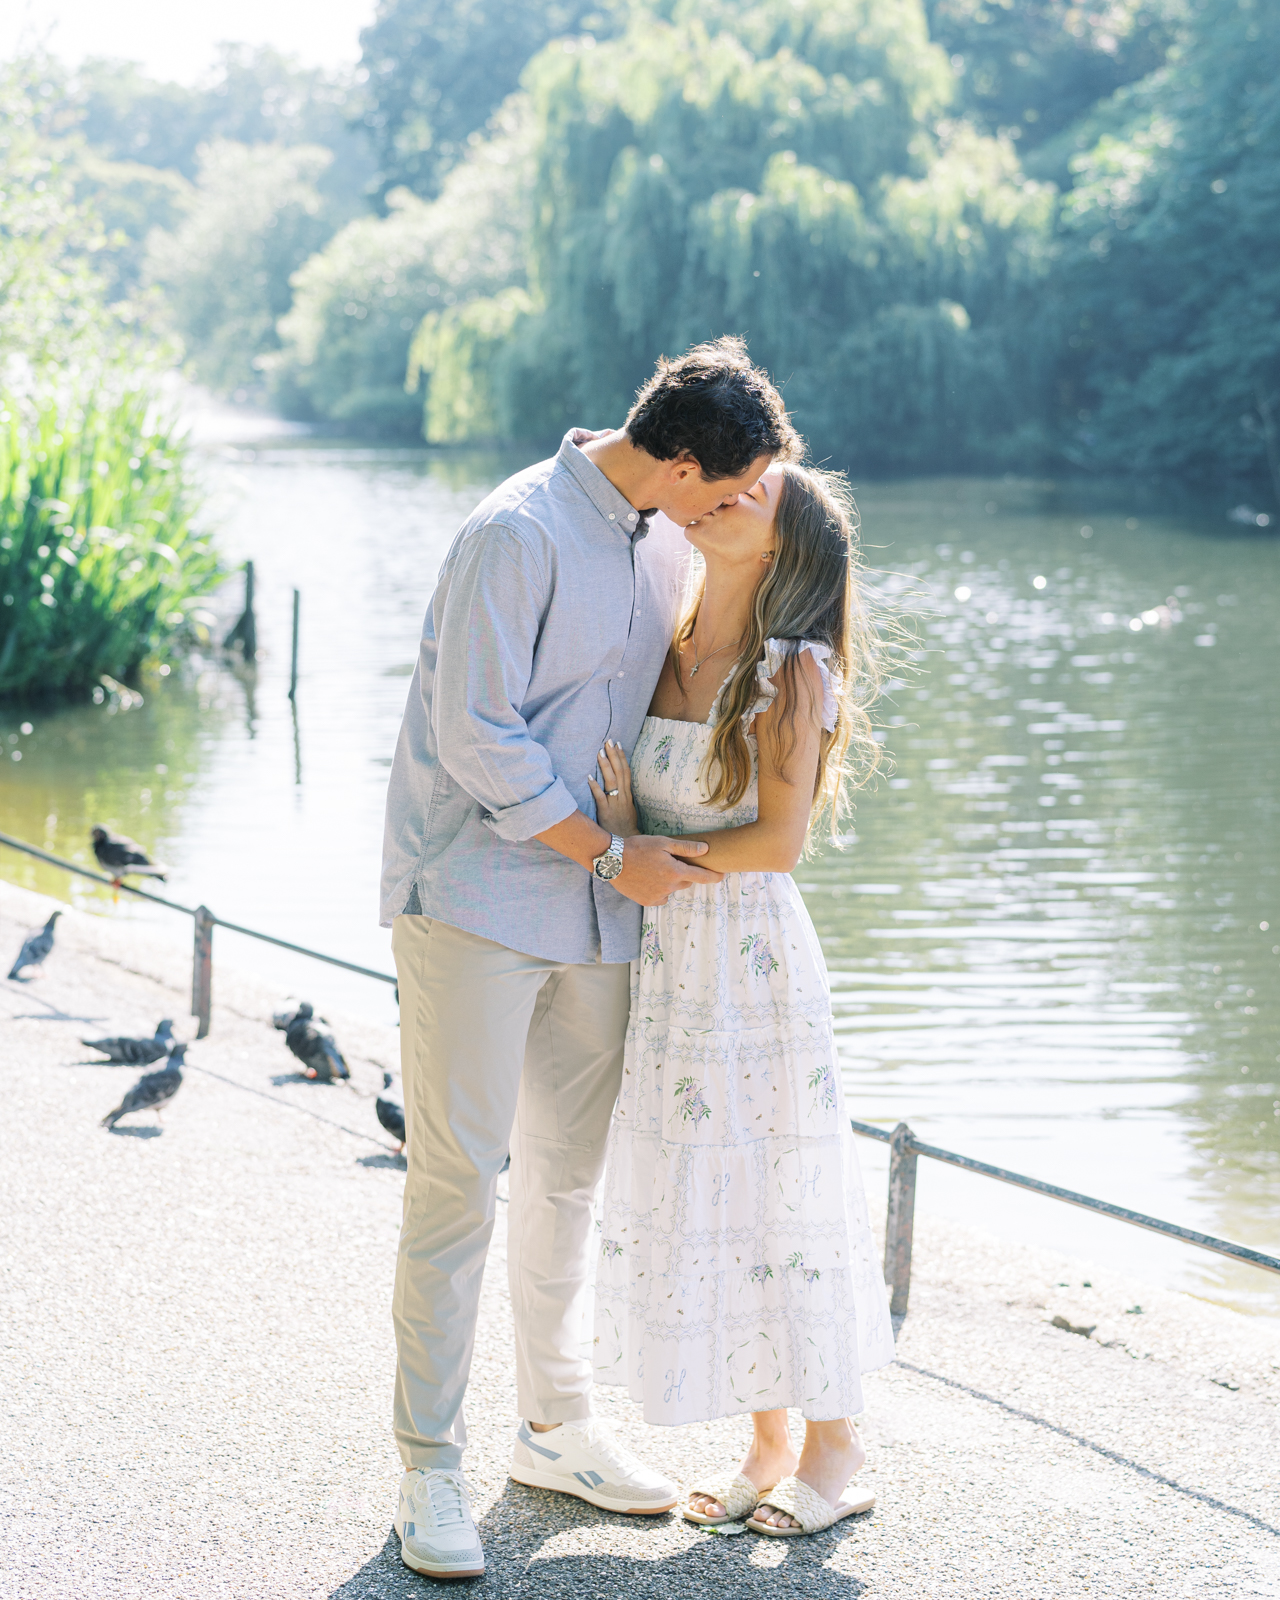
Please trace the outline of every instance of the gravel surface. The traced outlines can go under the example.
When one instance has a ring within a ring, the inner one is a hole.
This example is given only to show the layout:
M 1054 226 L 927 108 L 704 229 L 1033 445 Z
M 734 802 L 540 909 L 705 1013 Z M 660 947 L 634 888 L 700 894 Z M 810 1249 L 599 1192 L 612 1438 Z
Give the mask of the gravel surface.
M 401 1566 L 391 1524 L 399 1466 L 390 1431 L 393 1346 L 389 1309 L 403 1172 L 373 1114 L 382 1064 L 397 1068 L 396 1032 L 328 1013 L 355 1069 L 352 1087 L 306 1084 L 268 1018 L 278 996 L 218 965 L 213 1035 L 190 1048 L 186 1081 L 162 1119 L 140 1113 L 109 1134 L 98 1125 L 138 1072 L 88 1063 L 79 1036 L 148 1031 L 167 1014 L 189 1038 L 189 940 L 70 912 L 40 977 L 0 984 L 0 1059 L 5 1101 L 0 1190 L 6 1221 L 0 1277 L 0 1513 L 4 1542 L 2 1597 L 409 1597 L 432 1588 Z M 917 1217 L 916 1279 L 895 1365 L 869 1379 L 865 1433 L 877 1509 L 814 1539 L 716 1538 L 674 1518 L 626 1519 L 510 1483 L 505 1474 L 515 1418 L 501 1207 L 471 1386 L 469 1472 L 489 1568 L 476 1595 L 639 1596 L 987 1597 L 1280 1595 L 1280 1343 L 1273 1325 L 967 1230 L 936 1214 Z M 614 1390 L 599 1405 L 631 1446 L 687 1483 L 734 1463 L 749 1431 L 742 1421 L 650 1430 Z M 50 903 L 0 884 L 0 972 Z M 305 996 L 324 1012 L 323 970 Z M 1053 1327 L 1054 1315 L 1093 1334 Z

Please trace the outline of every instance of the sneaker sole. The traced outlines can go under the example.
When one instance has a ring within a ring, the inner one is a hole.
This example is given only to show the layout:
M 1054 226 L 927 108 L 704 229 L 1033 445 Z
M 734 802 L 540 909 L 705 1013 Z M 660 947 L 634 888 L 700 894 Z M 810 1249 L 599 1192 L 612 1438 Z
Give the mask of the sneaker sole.
M 402 1535 L 398 1526 L 395 1531 L 400 1544 L 400 1555 L 403 1564 L 418 1573 L 445 1581 L 483 1576 L 485 1572 L 484 1564 L 474 1568 L 460 1569 L 455 1566 L 441 1567 L 422 1559 L 414 1557 L 406 1551 Z
M 565 1494 L 585 1501 L 599 1508 L 624 1515 L 653 1516 L 664 1514 L 674 1508 L 678 1502 L 678 1494 L 665 1504 L 653 1506 L 634 1506 L 576 1484 L 570 1487 L 562 1476 L 541 1472 L 536 1469 L 521 1467 L 512 1469 L 509 1475 L 512 1480 L 523 1485 Z

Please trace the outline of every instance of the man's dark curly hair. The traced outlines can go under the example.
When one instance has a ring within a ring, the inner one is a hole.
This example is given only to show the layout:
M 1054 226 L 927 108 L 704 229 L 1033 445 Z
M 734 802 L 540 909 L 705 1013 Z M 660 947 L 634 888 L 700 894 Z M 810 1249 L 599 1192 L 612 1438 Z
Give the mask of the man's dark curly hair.
M 661 462 L 688 455 L 698 462 L 704 479 L 711 481 L 740 477 L 758 457 L 794 462 L 803 455 L 803 443 L 788 419 L 783 400 L 765 372 L 751 364 L 744 340 L 728 335 L 693 347 L 674 360 L 661 357 L 654 374 L 639 391 L 624 428 L 633 444 Z

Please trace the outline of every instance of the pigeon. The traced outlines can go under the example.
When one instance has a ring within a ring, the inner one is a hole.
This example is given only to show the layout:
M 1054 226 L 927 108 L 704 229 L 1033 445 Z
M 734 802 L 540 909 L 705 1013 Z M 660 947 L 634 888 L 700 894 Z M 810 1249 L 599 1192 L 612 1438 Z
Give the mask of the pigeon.
M 403 1150 L 406 1142 L 405 1114 L 403 1108 L 394 1101 L 379 1096 L 375 1103 L 378 1119 L 381 1125 L 398 1143 L 396 1154 L 400 1154 Z M 390 1089 L 392 1081 L 392 1075 L 384 1070 L 384 1089 Z
M 92 847 L 99 865 L 110 874 L 117 886 L 125 875 L 151 876 L 164 883 L 168 867 L 153 863 L 138 843 L 123 834 L 116 834 L 101 826 L 94 826 L 91 831 Z
M 131 1037 L 114 1037 L 97 1040 L 80 1040 L 86 1047 L 102 1052 L 110 1062 L 138 1066 L 147 1065 L 168 1054 L 174 1042 L 172 1034 L 172 1019 L 164 1019 L 158 1026 L 153 1038 Z
M 323 1018 L 315 1017 L 312 1003 L 291 1001 L 273 1014 L 273 1025 L 285 1033 L 285 1043 L 302 1065 L 307 1079 L 324 1082 L 349 1079 L 351 1073 L 336 1043 L 332 1030 Z
M 11 980 L 16 979 L 24 968 L 41 966 L 53 947 L 55 923 L 62 912 L 56 909 L 50 916 L 43 928 L 31 934 L 25 942 L 8 975 Z
M 163 1069 L 143 1075 L 125 1095 L 119 1106 L 102 1119 L 102 1126 L 112 1130 L 120 1118 L 135 1111 L 154 1108 L 158 1118 L 161 1110 L 176 1094 L 183 1081 L 182 1067 L 184 1063 L 185 1043 L 176 1043 L 171 1050 L 167 1064 Z

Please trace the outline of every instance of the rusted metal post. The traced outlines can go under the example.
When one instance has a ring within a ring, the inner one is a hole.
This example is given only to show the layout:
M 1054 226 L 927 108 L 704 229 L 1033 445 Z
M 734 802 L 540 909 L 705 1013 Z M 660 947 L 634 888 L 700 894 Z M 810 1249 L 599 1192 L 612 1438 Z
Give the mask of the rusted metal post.
M 891 1315 L 901 1316 L 906 1314 L 909 1296 L 917 1167 L 917 1154 L 910 1148 L 915 1136 L 903 1121 L 894 1129 L 891 1144 L 884 1267 L 886 1283 L 890 1291 Z
M 198 1020 L 197 1038 L 203 1039 L 209 1034 L 211 1017 L 212 941 L 215 918 L 206 906 L 200 905 L 194 913 L 194 940 L 192 994 L 192 1013 Z

